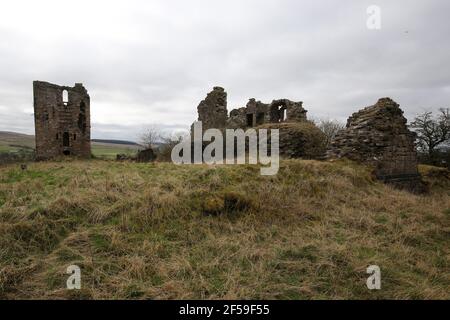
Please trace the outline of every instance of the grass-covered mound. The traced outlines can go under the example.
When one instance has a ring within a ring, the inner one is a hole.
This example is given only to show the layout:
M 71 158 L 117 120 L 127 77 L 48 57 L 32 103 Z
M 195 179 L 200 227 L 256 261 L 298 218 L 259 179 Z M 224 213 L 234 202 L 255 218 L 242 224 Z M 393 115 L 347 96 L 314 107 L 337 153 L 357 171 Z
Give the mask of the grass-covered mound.
M 280 155 L 287 158 L 319 159 L 325 155 L 326 149 L 326 138 L 323 132 L 314 124 L 308 121 L 301 122 L 270 124 L 261 125 L 256 129 L 279 129 L 280 136 L 279 140 L 280 146 Z
M 425 168 L 431 191 L 429 195 L 419 196 L 396 190 L 373 180 L 367 168 L 346 162 L 327 162 L 288 160 L 282 161 L 279 175 L 262 177 L 258 166 L 178 166 L 163 163 L 143 164 L 100 161 L 53 162 L 31 164 L 25 172 L 16 165 L 0 167 L 0 298 L 223 298 L 271 299 L 374 298 L 450 298 L 448 273 L 449 267 L 450 181 L 431 167 Z M 82 274 L 82 291 L 66 291 L 66 268 L 74 264 L 80 266 Z M 369 291 L 366 287 L 366 268 L 373 264 L 380 265 L 382 274 L 382 291 Z

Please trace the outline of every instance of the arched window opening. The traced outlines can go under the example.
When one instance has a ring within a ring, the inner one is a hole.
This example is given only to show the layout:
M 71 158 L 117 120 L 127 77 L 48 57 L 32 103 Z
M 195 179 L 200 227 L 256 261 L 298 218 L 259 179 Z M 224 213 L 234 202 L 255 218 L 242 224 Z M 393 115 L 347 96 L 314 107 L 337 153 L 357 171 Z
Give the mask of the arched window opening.
M 63 90 L 62 95 L 62 96 L 63 103 L 66 107 L 69 101 L 69 95 L 67 90 Z

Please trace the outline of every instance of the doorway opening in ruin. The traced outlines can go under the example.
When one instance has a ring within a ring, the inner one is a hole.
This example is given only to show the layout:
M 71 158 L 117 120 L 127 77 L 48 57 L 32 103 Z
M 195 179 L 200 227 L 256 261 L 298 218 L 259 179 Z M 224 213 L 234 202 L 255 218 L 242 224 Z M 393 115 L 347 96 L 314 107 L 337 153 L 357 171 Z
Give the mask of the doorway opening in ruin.
M 69 147 L 70 145 L 70 137 L 68 132 L 64 132 L 63 135 L 63 146 L 65 147 Z
M 69 97 L 68 92 L 67 90 L 63 90 L 62 95 L 62 100 L 64 105 L 67 106 L 69 101 Z
M 247 126 L 249 127 L 253 127 L 253 114 L 249 114 L 245 115 L 247 116 Z

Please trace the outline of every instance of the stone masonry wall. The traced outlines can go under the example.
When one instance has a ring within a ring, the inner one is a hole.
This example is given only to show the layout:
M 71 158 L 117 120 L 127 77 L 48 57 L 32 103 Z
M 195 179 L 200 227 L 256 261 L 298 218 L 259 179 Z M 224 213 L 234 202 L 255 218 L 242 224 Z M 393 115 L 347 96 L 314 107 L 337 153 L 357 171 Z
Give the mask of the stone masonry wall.
M 60 86 L 46 82 L 34 81 L 33 84 L 34 106 L 35 126 L 36 150 L 36 160 L 45 160 L 50 159 L 64 155 L 72 155 L 87 158 L 91 156 L 90 131 L 90 98 L 86 90 L 82 84 L 77 83 L 74 87 Z M 63 101 L 63 92 L 66 91 L 68 97 L 67 101 Z
M 229 118 L 227 108 L 227 94 L 222 87 L 214 87 L 213 91 L 209 93 L 205 99 L 201 101 L 198 107 L 198 120 L 202 122 L 204 131 L 211 128 L 221 129 L 228 128 L 234 128 L 232 129 L 255 127 L 269 123 L 296 122 L 300 122 L 308 120 L 306 116 L 307 112 L 302 106 L 303 102 L 296 102 L 285 99 L 274 100 L 269 104 L 263 103 L 254 99 L 250 99 L 245 108 L 231 110 Z
M 348 120 L 346 128 L 336 135 L 327 154 L 329 158 L 346 158 L 360 162 L 371 164 L 375 167 L 375 173 L 378 179 L 401 186 L 402 185 L 410 189 L 419 188 L 421 183 L 420 176 L 418 172 L 418 162 L 414 144 L 415 134 L 407 129 L 407 122 L 399 105 L 389 98 L 382 98 L 374 105 L 363 109 L 353 114 Z
M 202 121 L 203 127 L 203 131 L 212 128 L 225 128 L 228 116 L 227 105 L 227 94 L 222 87 L 214 87 L 212 92 L 208 93 L 206 98 L 202 101 L 200 103 L 197 109 L 198 111 L 198 120 Z

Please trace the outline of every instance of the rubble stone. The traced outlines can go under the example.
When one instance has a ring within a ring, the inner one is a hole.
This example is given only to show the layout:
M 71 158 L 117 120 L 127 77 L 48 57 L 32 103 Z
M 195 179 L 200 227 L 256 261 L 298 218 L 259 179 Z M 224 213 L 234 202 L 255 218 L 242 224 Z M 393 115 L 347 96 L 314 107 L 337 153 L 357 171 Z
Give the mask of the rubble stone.
M 156 160 L 156 155 L 153 150 L 154 149 L 148 148 L 147 149 L 139 151 L 136 157 L 136 161 L 139 162 L 143 163 L 148 162 L 152 162 Z

